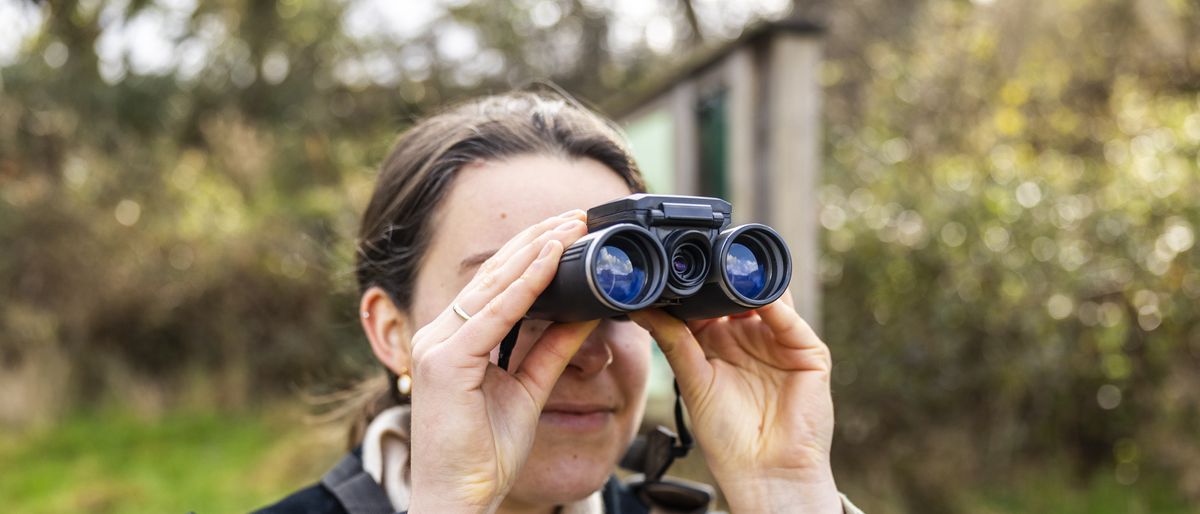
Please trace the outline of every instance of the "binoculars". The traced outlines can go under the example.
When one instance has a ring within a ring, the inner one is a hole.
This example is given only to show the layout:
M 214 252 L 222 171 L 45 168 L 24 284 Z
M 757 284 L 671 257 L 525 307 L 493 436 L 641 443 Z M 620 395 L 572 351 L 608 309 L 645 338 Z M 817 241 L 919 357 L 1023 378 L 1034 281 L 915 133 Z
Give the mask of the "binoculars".
M 727 228 L 731 223 L 731 203 L 717 198 L 669 195 L 635 194 L 587 210 L 588 233 L 563 251 L 555 277 L 530 308 L 526 318 L 565 322 L 617 317 L 649 307 L 661 308 L 679 319 L 700 319 L 718 317 L 762 307 L 778 299 L 789 286 L 792 270 L 790 252 L 781 235 L 764 224 L 748 224 Z

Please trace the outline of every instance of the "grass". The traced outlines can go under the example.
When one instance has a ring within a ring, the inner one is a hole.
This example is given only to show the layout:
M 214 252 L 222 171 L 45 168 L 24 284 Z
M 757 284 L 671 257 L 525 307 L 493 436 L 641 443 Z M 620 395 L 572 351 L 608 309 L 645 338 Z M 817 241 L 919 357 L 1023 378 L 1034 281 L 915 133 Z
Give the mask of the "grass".
M 340 456 L 340 427 L 316 427 L 302 423 L 302 412 L 277 409 L 264 412 L 221 414 L 209 412 L 176 412 L 151 421 L 115 411 L 76 415 L 55 426 L 28 432 L 0 432 L 0 501 L 6 512 L 41 513 L 80 511 L 103 513 L 182 512 L 242 512 L 271 502 L 304 485 L 314 482 Z M 1200 513 L 1198 507 L 1187 505 L 1166 476 L 1144 476 L 1132 485 L 1120 485 L 1110 472 L 1099 474 L 1084 484 L 1051 466 L 1022 473 L 1014 471 L 1014 479 L 978 490 L 963 491 L 960 485 L 947 484 L 947 494 L 961 500 L 962 512 L 986 514 L 1029 513 L 1083 514 L 1150 513 Z M 852 499 L 872 514 L 906 512 L 898 498 L 870 495 L 849 477 L 839 477 L 839 482 L 852 493 Z M 689 462 L 682 462 L 673 472 L 689 475 Z
M 28 434 L 6 433 L 0 440 L 0 501 L 9 512 L 41 513 L 83 511 L 107 513 L 162 512 L 242 512 L 278 498 L 304 484 L 314 482 L 339 453 L 337 442 L 293 421 L 301 416 L 275 412 L 269 415 L 220 415 L 212 413 L 175 413 L 152 422 L 120 413 L 97 413 L 75 416 L 56 426 Z

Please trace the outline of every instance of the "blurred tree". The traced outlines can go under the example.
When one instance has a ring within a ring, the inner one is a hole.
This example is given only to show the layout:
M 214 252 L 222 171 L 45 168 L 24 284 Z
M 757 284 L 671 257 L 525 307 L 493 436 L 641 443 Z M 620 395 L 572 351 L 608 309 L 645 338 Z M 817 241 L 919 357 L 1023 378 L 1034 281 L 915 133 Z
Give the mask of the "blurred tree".
M 1145 1 L 1132 2 L 855 2 L 855 8 L 830 11 L 829 57 L 821 78 L 828 87 L 827 183 L 821 194 L 825 239 L 826 337 L 834 345 L 841 448 L 854 455 L 843 462 L 892 464 L 862 473 L 899 474 L 916 511 L 953 510 L 944 488 L 958 477 L 1008 473 L 1022 462 L 1068 457 L 1085 478 L 1098 468 L 1115 474 L 1118 483 L 1133 483 L 1141 473 L 1168 470 L 1194 498 L 1200 498 L 1199 444 L 1193 427 L 1200 426 L 1200 276 L 1194 244 L 1200 204 L 1200 12 L 1193 3 Z
M 373 0 L 314 2 L 302 0 L 204 2 L 136 0 L 7 3 L 5 13 L 26 27 L 0 68 L 0 230 L 6 251 L 0 256 L 0 296 L 0 385 L 16 393 L 0 398 L 0 419 L 16 422 L 54 418 L 63 408 L 114 400 L 153 412 L 181 398 L 202 399 L 211 387 L 220 405 L 245 405 L 251 392 L 269 394 L 290 390 L 314 372 L 348 378 L 369 359 L 355 329 L 350 261 L 358 211 L 372 185 L 373 171 L 397 133 L 419 115 L 455 98 L 549 80 L 585 99 L 599 100 L 668 57 L 650 50 L 640 35 L 613 47 L 615 7 L 584 0 L 476 2 L 416 2 L 405 6 Z

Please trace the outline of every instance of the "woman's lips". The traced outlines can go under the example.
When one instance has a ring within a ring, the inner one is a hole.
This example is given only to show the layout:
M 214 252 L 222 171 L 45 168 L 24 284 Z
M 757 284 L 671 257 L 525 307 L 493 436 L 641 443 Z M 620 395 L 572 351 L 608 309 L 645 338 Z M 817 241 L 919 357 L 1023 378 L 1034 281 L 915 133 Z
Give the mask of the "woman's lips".
M 540 417 L 540 421 L 562 429 L 582 431 L 596 430 L 605 427 L 613 417 L 614 409 L 610 407 L 599 405 L 559 404 L 550 404 L 545 407 Z

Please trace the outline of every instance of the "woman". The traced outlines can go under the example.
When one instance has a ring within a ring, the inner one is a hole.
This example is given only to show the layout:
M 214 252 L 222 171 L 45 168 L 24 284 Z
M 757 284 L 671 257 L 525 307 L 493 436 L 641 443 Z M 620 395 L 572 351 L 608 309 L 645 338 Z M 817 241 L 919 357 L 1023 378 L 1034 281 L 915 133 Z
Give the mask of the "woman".
M 746 315 L 685 323 L 655 309 L 632 313 L 627 320 L 608 319 L 577 323 L 524 322 L 506 372 L 495 365 L 498 344 L 553 276 L 564 248 L 586 233 L 583 209 L 644 190 L 643 178 L 611 123 L 578 106 L 528 92 L 481 98 L 432 117 L 403 134 L 385 162 L 362 222 L 357 265 L 362 326 L 374 353 L 394 380 L 370 405 L 351 437 L 358 447 L 319 483 L 267 508 L 274 511 L 456 513 L 645 512 L 648 507 L 610 477 L 641 422 L 652 344 L 658 343 L 674 371 L 698 443 L 733 512 L 858 512 L 836 492 L 829 456 L 833 425 L 829 351 L 792 307 L 790 296 Z

